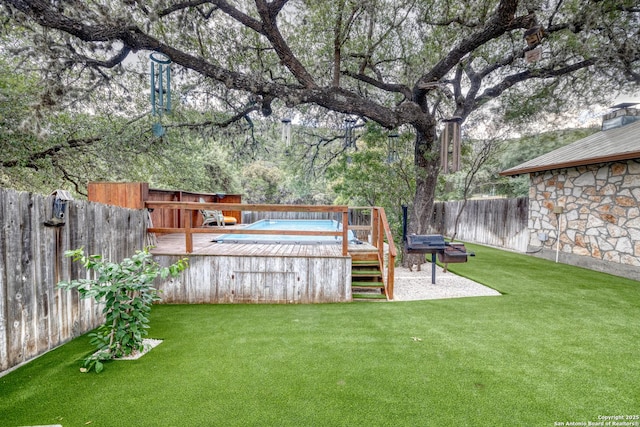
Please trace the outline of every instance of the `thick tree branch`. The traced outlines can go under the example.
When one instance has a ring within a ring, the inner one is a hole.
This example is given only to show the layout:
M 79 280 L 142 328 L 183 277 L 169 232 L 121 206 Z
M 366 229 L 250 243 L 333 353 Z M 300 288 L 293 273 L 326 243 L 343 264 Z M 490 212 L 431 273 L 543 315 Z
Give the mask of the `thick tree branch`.
M 315 87 L 314 79 L 294 55 L 279 31 L 276 20 L 278 14 L 287 2 L 286 0 L 282 0 L 267 2 L 264 0 L 256 0 L 256 6 L 263 21 L 259 21 L 243 13 L 231 5 L 225 0 L 211 0 L 211 3 L 216 5 L 220 10 L 234 19 L 244 26 L 251 29 L 264 36 L 270 41 L 275 51 L 281 60 L 282 64 L 286 66 L 296 78 L 300 84 L 306 87 Z
M 183 128 L 194 129 L 206 127 L 212 127 L 225 128 L 247 117 L 251 112 L 257 111 L 261 108 L 257 105 L 253 105 L 242 110 L 226 120 L 220 121 L 209 120 L 201 122 L 195 123 L 186 123 L 174 124 L 166 125 L 167 128 Z
M 2 167 L 10 168 L 20 166 L 38 170 L 37 161 L 54 157 L 63 150 L 68 149 L 76 149 L 94 144 L 101 141 L 103 137 L 88 137 L 90 138 L 75 139 L 71 139 L 60 144 L 57 144 L 45 150 L 32 153 L 25 159 L 16 160 L 7 160 L 0 163 Z
M 531 79 L 541 79 L 554 78 L 570 74 L 581 69 L 594 65 L 597 59 L 592 58 L 560 68 L 554 69 L 529 70 L 511 75 L 505 78 L 499 83 L 491 87 L 484 90 L 482 94 L 475 99 L 475 108 L 489 100 L 498 97 L 506 90 L 518 83 Z
M 265 33 L 261 22 L 243 13 L 234 7 L 229 4 L 226 0 L 211 0 L 211 3 L 215 4 L 220 10 L 234 19 L 240 23 L 244 26 L 253 30 L 260 34 L 265 35 Z
M 169 7 L 162 10 L 157 13 L 159 17 L 163 17 L 173 13 L 177 11 L 189 8 L 200 6 L 204 4 L 209 4 L 212 2 L 209 0 L 193 0 L 189 1 L 181 2 L 173 4 Z
M 79 60 L 88 66 L 91 67 L 112 68 L 121 63 L 129 54 L 131 50 L 128 46 L 124 46 L 117 54 L 106 60 L 100 60 L 93 58 L 91 58 L 76 52 L 75 48 L 69 43 L 67 43 L 68 49 L 76 55 Z
M 271 10 L 271 12 L 274 17 L 279 13 L 289 0 L 271 0 L 269 6 Z
M 342 74 L 363 82 L 388 92 L 400 93 L 407 99 L 411 99 L 411 89 L 405 85 L 397 84 L 391 84 L 380 81 L 372 78 L 364 74 L 358 73 L 353 73 L 348 70 L 343 70 Z
M 274 49 L 281 61 L 290 71 L 296 78 L 301 85 L 308 88 L 313 88 L 317 86 L 312 75 L 307 71 L 303 65 L 293 53 L 291 49 L 284 39 L 278 28 L 276 19 L 277 13 L 281 9 L 272 7 L 278 4 L 267 3 L 266 0 L 256 0 L 257 9 L 262 18 L 264 34 L 271 43 Z
M 430 84 L 439 80 L 445 76 L 465 56 L 484 44 L 493 39 L 497 38 L 507 32 L 517 28 L 528 28 L 534 18 L 532 15 L 528 15 L 520 17 L 515 17 L 518 0 L 501 0 L 499 4 L 496 12 L 482 29 L 466 37 L 446 54 L 431 70 L 422 76 L 417 82 L 414 89 L 414 99 L 419 102 L 429 88 Z
M 467 22 L 460 17 L 456 16 L 445 20 L 439 21 L 430 21 L 425 19 L 423 22 L 428 25 L 432 25 L 437 26 L 446 27 L 452 24 L 457 24 L 464 27 L 471 28 L 476 28 L 480 26 L 480 22 L 475 21 L 473 22 Z

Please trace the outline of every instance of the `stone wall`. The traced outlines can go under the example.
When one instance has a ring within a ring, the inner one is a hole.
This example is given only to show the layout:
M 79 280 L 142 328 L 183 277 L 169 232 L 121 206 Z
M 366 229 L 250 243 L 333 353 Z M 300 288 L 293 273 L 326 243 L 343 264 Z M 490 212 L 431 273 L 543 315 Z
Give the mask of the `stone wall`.
M 556 256 L 587 259 L 597 267 L 598 263 L 615 264 L 635 272 L 640 265 L 640 162 L 635 160 L 554 170 L 531 174 L 529 225 L 530 235 L 529 252 L 557 252 Z M 557 248 L 558 224 L 560 240 Z M 585 265 L 592 269 L 594 265 Z

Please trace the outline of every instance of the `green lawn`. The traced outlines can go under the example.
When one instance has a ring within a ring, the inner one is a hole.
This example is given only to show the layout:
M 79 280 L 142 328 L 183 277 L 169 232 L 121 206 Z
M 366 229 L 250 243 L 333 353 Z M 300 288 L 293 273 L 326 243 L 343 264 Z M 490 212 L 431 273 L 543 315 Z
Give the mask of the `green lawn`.
M 408 302 L 307 305 L 267 305 L 155 306 L 150 336 L 165 341 L 139 360 L 107 363 L 102 374 L 80 374 L 80 360 L 91 351 L 87 337 L 81 337 L 0 379 L 0 424 L 4 426 L 52 424 L 67 426 L 553 426 L 569 422 L 597 422 L 600 416 L 640 414 L 640 283 L 625 279 L 480 246 L 468 245 L 478 255 L 468 263 L 450 266 L 453 271 L 499 290 L 504 296 Z

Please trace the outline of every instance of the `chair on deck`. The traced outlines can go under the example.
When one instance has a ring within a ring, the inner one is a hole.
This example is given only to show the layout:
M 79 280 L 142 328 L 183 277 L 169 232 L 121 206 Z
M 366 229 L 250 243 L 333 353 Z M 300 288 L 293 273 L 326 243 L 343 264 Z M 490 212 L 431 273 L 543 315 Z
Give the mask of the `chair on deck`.
M 217 226 L 225 227 L 225 220 L 222 211 L 218 210 L 202 210 L 200 211 L 203 216 L 203 226 L 211 225 L 215 222 Z M 205 203 L 205 200 L 202 198 L 199 199 L 200 203 Z

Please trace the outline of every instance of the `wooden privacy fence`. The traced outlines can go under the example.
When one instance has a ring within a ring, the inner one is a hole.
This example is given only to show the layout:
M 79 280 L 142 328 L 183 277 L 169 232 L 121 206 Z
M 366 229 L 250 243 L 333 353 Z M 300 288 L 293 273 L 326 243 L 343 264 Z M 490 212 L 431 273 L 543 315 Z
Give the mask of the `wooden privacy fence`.
M 264 219 L 281 220 L 296 220 L 301 219 L 322 220 L 324 219 L 341 221 L 339 216 L 326 212 L 290 212 L 256 211 L 242 211 L 242 223 L 249 224 Z M 366 225 L 371 223 L 371 207 L 355 208 L 349 206 L 348 217 L 348 225 L 353 226 Z
M 335 214 L 328 212 L 284 212 L 262 211 L 243 211 L 241 216 L 243 224 L 250 224 L 264 219 L 275 220 L 336 220 L 340 222 L 341 218 L 340 214 Z M 373 212 L 383 208 L 373 207 L 349 207 L 348 214 L 348 224 L 350 229 L 354 232 L 358 239 L 370 241 L 372 230 L 375 226 L 373 216 Z
M 80 300 L 77 292 L 69 292 L 56 289 L 58 281 L 81 277 L 87 273 L 79 263 L 73 263 L 64 256 L 64 251 L 83 247 L 88 254 L 101 254 L 105 259 L 117 262 L 143 248 L 145 243 L 146 213 L 142 210 L 133 210 L 83 201 L 68 201 L 64 225 L 57 227 L 47 227 L 43 223 L 52 218 L 53 197 L 0 189 L 0 217 L 2 224 L 0 231 L 0 325 L 0 372 L 23 363 L 100 325 L 103 319 L 100 307 L 91 300 Z
M 459 221 L 456 239 L 526 252 L 529 241 L 528 218 L 528 198 L 516 198 L 514 199 L 484 199 L 467 201 Z M 438 202 L 434 206 L 433 220 L 431 232 L 450 236 L 454 235 L 454 228 L 455 220 L 464 203 L 463 201 Z

